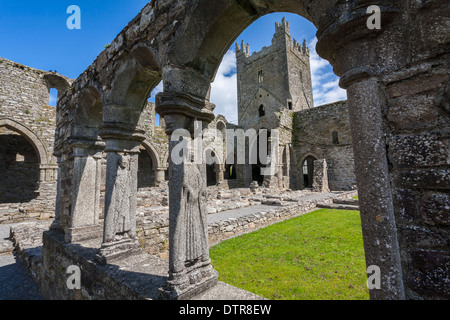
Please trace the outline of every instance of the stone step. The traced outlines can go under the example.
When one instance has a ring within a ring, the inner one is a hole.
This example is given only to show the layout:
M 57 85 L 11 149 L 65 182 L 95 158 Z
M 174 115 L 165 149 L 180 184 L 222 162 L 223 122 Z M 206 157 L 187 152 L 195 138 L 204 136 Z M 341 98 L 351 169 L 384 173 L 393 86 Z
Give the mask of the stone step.
M 360 211 L 359 206 L 347 204 L 330 204 L 318 203 L 317 206 L 319 208 L 333 209 L 340 210 L 353 210 Z
M 9 254 L 13 252 L 14 248 L 12 241 L 8 240 L 4 240 L 0 239 L 0 255 Z
M 359 204 L 359 200 L 355 199 L 333 199 L 333 203 L 338 204 L 354 205 L 358 206 Z

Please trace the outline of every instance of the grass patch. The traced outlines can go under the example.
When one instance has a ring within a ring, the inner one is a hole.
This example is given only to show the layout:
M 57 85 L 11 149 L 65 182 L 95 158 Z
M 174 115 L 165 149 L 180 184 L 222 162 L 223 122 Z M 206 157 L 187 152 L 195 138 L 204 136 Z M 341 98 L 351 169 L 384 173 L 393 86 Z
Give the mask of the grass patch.
M 210 255 L 214 267 L 220 274 L 220 280 L 272 300 L 368 300 L 369 296 L 366 284 L 367 279 L 359 211 L 321 209 L 304 215 L 272 225 L 260 230 L 225 241 L 211 248 Z

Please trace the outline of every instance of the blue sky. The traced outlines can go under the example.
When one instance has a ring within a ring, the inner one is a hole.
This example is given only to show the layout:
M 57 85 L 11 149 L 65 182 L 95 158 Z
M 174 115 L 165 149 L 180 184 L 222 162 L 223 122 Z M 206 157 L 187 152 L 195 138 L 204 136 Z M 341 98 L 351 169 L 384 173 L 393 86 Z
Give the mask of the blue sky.
M 130 1 L 118 0 L 99 1 L 93 0 L 47 0 L 40 1 L 0 0 L 0 57 L 8 59 L 44 71 L 55 70 L 59 73 L 74 79 L 86 69 L 116 36 L 140 11 L 146 4 L 148 0 L 134 0 Z M 280 22 L 284 16 L 290 23 L 292 36 L 300 42 L 305 39 L 310 46 L 315 104 L 319 105 L 345 99 L 345 92 L 337 86 L 338 79 L 332 72 L 331 66 L 316 55 L 314 49 L 316 28 L 303 17 L 287 13 L 276 13 L 262 17 L 243 32 L 236 41 L 240 43 L 242 39 L 250 45 L 252 52 L 261 50 L 262 46 L 269 46 L 275 30 L 275 22 Z M 216 104 L 216 113 L 224 114 L 232 123 L 236 118 L 236 83 L 234 49 L 234 44 L 225 56 L 213 85 L 211 101 Z M 70 5 L 78 5 L 81 10 L 81 30 L 69 30 L 65 24 L 70 16 L 66 11 Z M 161 89 L 161 84 L 155 90 L 153 95 Z

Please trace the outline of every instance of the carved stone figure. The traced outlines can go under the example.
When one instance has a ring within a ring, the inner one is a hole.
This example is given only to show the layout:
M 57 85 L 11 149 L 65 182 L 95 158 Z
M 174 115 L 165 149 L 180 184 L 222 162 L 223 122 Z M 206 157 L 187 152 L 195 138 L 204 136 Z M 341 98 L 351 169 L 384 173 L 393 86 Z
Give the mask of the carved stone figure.
M 207 213 L 204 206 L 206 202 L 206 191 L 203 185 L 204 183 L 202 174 L 199 165 L 191 164 L 186 164 L 182 187 L 180 210 L 177 221 L 174 238 L 178 247 L 178 252 L 183 253 L 178 258 L 174 266 L 174 271 L 178 272 L 185 268 L 193 265 L 199 261 L 204 261 L 208 260 L 207 220 Z
M 116 205 L 113 210 L 115 223 L 114 224 L 115 229 L 114 240 L 120 240 L 124 237 L 131 237 L 129 233 L 132 229 L 132 226 L 130 214 L 130 186 L 131 176 L 130 178 L 131 170 L 131 160 L 130 155 L 125 154 L 118 158 L 117 165 L 117 170 L 114 189 L 115 195 L 117 199 Z

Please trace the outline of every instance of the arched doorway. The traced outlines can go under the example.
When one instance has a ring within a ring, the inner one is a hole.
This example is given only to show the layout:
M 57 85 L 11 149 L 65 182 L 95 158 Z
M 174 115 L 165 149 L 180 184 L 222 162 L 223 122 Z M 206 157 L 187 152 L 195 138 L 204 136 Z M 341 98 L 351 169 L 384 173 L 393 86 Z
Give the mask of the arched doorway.
M 26 127 L 15 121 L 10 119 L 0 119 L 0 175 L 2 183 L 0 187 L 0 203 L 28 202 L 36 198 L 39 194 L 40 180 L 45 180 L 45 171 L 41 170 L 48 165 L 48 155 L 43 143 L 33 132 Z
M 218 157 L 216 153 L 210 149 L 206 149 L 208 150 L 205 150 L 206 172 L 206 180 L 207 186 L 212 186 L 217 185 L 219 181 L 218 177 L 220 169 L 220 162 Z
M 2 127 L 0 130 L 0 181 L 3 181 L 0 185 L 0 203 L 19 203 L 28 202 L 34 199 L 38 196 L 40 173 L 40 167 L 39 156 L 36 152 L 32 144 L 22 135 L 15 131 Z
M 147 149 L 142 146 L 140 148 L 140 153 L 138 157 L 138 171 L 137 175 L 138 179 L 138 190 L 145 188 L 150 188 L 155 186 L 155 175 L 154 164 L 152 158 Z
M 208 164 L 206 165 L 207 181 L 207 186 L 212 186 L 217 184 L 216 173 L 214 164 Z
M 303 178 L 304 188 L 312 188 L 314 172 L 314 161 L 317 160 L 314 156 L 309 156 L 303 161 L 302 166 L 302 174 Z

